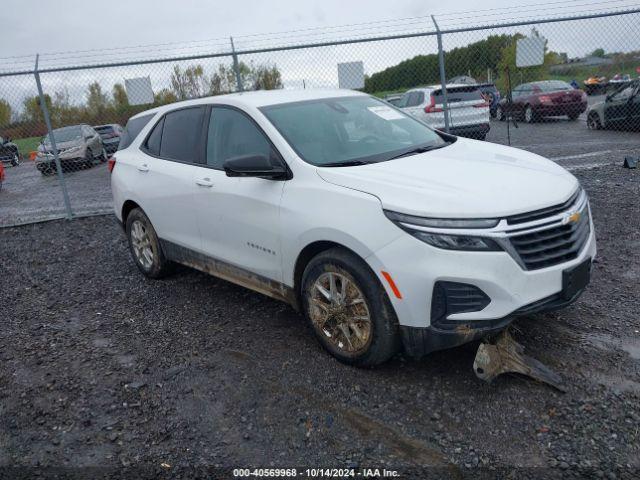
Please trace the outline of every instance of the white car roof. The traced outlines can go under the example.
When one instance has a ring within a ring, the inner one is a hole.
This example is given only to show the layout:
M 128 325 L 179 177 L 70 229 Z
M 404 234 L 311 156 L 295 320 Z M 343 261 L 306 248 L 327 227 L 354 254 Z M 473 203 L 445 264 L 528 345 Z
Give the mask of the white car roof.
M 130 118 L 135 118 L 154 113 L 161 113 L 183 107 L 214 103 L 258 108 L 263 106 L 326 98 L 357 96 L 366 96 L 368 95 L 357 91 L 342 89 L 314 89 L 292 90 L 279 89 L 277 90 L 267 90 L 240 92 L 230 94 L 206 97 L 192 100 L 186 100 L 165 105 L 144 111 L 137 114 Z

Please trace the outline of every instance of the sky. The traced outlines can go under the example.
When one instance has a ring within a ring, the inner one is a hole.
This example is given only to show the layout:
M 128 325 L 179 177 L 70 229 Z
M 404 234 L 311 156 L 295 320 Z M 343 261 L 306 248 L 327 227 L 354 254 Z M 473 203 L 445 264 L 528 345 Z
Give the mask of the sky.
M 108 0 L 100 2 L 81 0 L 2 0 L 0 18 L 3 28 L 0 44 L 0 71 L 32 70 L 35 53 L 41 53 L 41 67 L 94 63 L 228 51 L 230 35 L 239 50 L 286 44 L 432 30 L 430 15 L 436 15 L 441 28 L 452 28 L 482 23 L 488 24 L 515 19 L 520 20 L 632 7 L 640 8 L 640 0 L 465 0 L 448 3 L 431 0 L 245 0 L 240 2 L 196 0 Z M 435 36 L 381 42 L 243 56 L 240 60 L 277 65 L 282 72 L 285 88 L 337 86 L 337 62 L 364 61 L 365 73 L 370 74 L 418 54 L 434 53 L 438 50 Z M 570 56 L 581 56 L 600 46 L 608 50 L 638 48 L 637 25 L 639 16 L 612 21 L 600 19 L 579 24 L 553 24 L 539 27 L 552 49 L 568 52 Z M 166 87 L 173 63 L 122 68 L 98 69 L 43 75 L 44 91 L 51 92 L 67 88 L 73 101 L 80 101 L 87 84 L 98 79 L 108 92 L 114 83 L 131 77 L 150 76 L 155 90 Z M 8 97 L 12 104 L 19 105 L 26 94 L 33 94 L 34 83 L 31 77 L 0 77 L 0 97 Z M 444 38 L 445 50 L 484 38 L 489 33 L 529 33 L 530 27 L 450 35 Z M 219 63 L 230 63 L 230 58 L 201 61 L 206 70 L 213 71 Z M 184 62 L 185 67 L 195 62 Z

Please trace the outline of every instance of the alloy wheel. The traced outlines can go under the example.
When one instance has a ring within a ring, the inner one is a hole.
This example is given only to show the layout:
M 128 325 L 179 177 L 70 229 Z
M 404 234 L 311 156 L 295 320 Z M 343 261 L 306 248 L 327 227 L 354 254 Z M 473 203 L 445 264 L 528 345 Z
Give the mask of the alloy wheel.
M 334 272 L 325 272 L 319 276 L 313 284 L 308 295 L 310 315 L 313 325 L 320 335 L 336 348 L 346 355 L 355 356 L 368 348 L 372 338 L 372 324 L 369 310 L 364 295 L 354 280 L 342 273 Z
M 154 260 L 154 253 L 150 236 L 144 223 L 139 220 L 135 220 L 131 225 L 131 241 L 135 257 L 140 264 L 147 270 L 152 267 Z

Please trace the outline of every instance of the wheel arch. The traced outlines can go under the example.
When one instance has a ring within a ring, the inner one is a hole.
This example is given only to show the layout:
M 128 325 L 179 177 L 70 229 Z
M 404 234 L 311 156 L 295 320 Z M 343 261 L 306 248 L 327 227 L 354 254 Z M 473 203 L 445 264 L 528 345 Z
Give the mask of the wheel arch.
M 127 225 L 126 224 L 127 218 L 131 211 L 136 208 L 139 208 L 144 211 L 140 206 L 139 204 L 132 200 L 128 199 L 123 204 L 121 211 L 122 224 L 123 228 Z
M 375 278 L 379 281 L 378 277 L 364 257 L 357 252 L 342 243 L 331 240 L 317 240 L 306 245 L 299 253 L 294 264 L 293 275 L 293 291 L 298 309 L 302 305 L 301 300 L 301 292 L 302 278 L 304 271 L 311 260 L 316 256 L 324 251 L 334 248 L 340 248 L 350 253 L 360 260 L 368 267 Z

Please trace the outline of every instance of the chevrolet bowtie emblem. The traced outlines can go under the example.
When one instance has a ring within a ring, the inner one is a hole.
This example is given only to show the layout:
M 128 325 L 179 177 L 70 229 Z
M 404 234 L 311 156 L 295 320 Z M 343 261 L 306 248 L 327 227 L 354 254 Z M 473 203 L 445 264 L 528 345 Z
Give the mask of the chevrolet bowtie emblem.
M 579 222 L 579 221 L 581 217 L 581 213 L 579 212 L 575 212 L 570 214 L 563 219 L 563 224 L 575 223 Z

